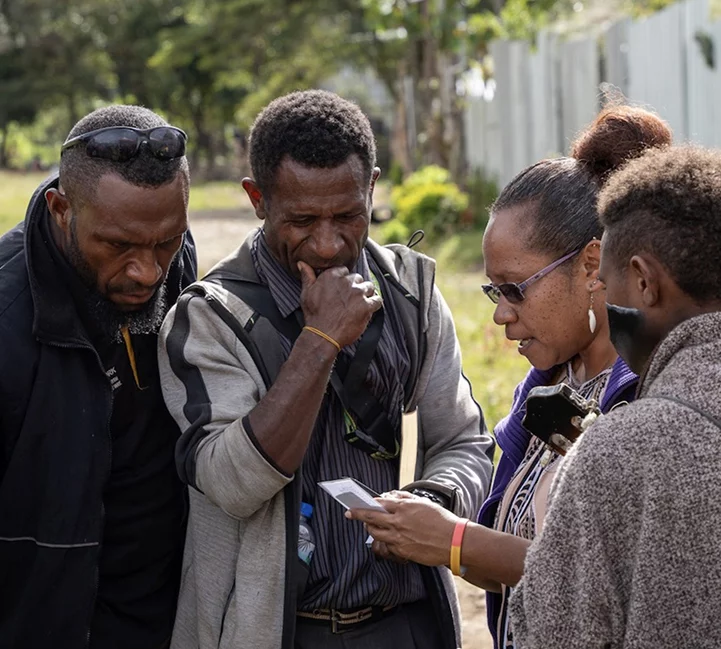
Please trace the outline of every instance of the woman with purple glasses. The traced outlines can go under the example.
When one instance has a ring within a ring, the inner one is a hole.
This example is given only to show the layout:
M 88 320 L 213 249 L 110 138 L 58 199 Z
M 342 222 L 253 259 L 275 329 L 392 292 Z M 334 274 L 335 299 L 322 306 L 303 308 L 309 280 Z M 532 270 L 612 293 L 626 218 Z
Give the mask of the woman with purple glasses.
M 634 398 L 637 378 L 619 357 L 610 341 L 603 286 L 598 280 L 602 230 L 596 211 L 596 195 L 610 173 L 649 147 L 668 145 L 672 134 L 661 119 L 640 108 L 618 107 L 606 109 L 576 141 L 570 157 L 544 160 L 524 170 L 504 188 L 494 205 L 483 243 L 486 273 L 491 283 L 483 286 L 484 293 L 497 305 L 493 322 L 505 328 L 507 338 L 518 342 L 518 351 L 533 367 L 516 389 L 511 412 L 494 430 L 503 455 L 497 468 L 492 491 L 478 515 L 479 524 L 460 520 L 441 508 L 416 497 L 396 492 L 382 501 L 389 513 L 354 511 L 350 516 L 365 521 L 372 535 L 400 557 L 428 565 L 451 564 L 467 580 L 487 590 L 488 622 L 496 646 L 505 649 L 515 647 L 507 609 L 510 594 L 522 575 L 527 549 L 542 527 L 550 485 L 558 464 L 558 454 L 522 426 L 526 397 L 533 387 L 565 383 L 587 399 L 595 399 L 603 412 Z

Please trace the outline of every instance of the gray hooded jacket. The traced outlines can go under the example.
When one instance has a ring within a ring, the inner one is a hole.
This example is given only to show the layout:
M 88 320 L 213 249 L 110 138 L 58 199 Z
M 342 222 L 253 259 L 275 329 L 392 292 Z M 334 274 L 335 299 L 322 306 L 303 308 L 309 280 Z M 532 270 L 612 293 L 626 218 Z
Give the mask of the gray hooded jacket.
M 586 649 L 605 648 L 644 649 L 721 648 L 721 423 L 721 313 L 710 313 L 680 323 L 658 347 L 639 386 L 639 400 L 598 420 L 568 455 L 558 473 L 542 535 L 534 542 L 527 556 L 524 576 L 510 604 L 517 649 Z M 669 400 L 667 396 L 687 401 L 692 407 Z M 716 419 L 717 424 L 698 412 L 694 407 Z
M 162 328 L 159 359 L 163 389 L 168 408 L 184 433 L 179 449 L 193 449 L 189 457 L 179 457 L 180 471 L 190 486 L 190 511 L 182 583 L 171 649 L 204 649 L 248 647 L 255 649 L 292 648 L 296 602 L 287 567 L 297 554 L 297 517 L 289 505 L 294 479 L 279 472 L 267 459 L 242 421 L 267 391 L 263 380 L 247 349 L 202 298 L 193 298 L 172 309 Z M 380 247 L 369 240 L 367 246 L 383 269 L 422 303 L 419 322 L 426 332 L 426 351 L 408 410 L 418 409 L 420 434 L 415 484 L 432 485 L 450 496 L 455 514 L 474 517 L 490 485 L 492 440 L 486 433 L 479 408 L 472 398 L 469 385 L 461 371 L 461 355 L 449 309 L 433 284 L 434 262 L 402 246 Z M 455 632 L 455 646 L 461 646 L 457 601 L 448 569 L 430 569 Z M 243 245 L 211 272 L 248 278 L 253 273 L 250 258 L 251 234 Z M 239 298 L 213 283 L 201 284 L 244 325 L 254 313 Z M 419 332 L 408 332 L 408 340 L 419 339 Z

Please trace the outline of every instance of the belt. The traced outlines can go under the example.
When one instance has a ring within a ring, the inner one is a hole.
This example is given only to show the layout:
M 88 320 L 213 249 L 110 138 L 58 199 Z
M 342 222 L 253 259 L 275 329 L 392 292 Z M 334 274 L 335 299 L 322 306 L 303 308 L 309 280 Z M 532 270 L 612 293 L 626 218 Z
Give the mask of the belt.
M 361 608 L 341 610 L 337 609 L 314 609 L 310 611 L 297 611 L 296 616 L 305 621 L 325 625 L 330 624 L 332 634 L 339 634 L 361 625 L 380 620 L 394 613 L 400 608 L 397 604 L 393 606 L 370 606 Z

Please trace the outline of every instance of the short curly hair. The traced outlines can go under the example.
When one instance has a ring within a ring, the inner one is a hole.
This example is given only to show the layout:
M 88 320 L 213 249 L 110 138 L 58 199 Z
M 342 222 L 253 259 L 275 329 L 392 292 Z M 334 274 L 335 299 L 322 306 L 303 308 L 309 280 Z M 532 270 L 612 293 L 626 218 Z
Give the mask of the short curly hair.
M 137 186 L 154 188 L 172 182 L 180 172 L 186 178 L 185 188 L 186 194 L 189 189 L 189 172 L 188 163 L 185 157 L 168 160 L 160 160 L 153 156 L 146 147 L 142 147 L 138 155 L 125 162 L 117 162 L 109 160 L 89 157 L 86 153 L 86 144 L 82 143 L 66 150 L 62 153 L 59 167 L 60 183 L 72 204 L 77 206 L 93 198 L 99 179 L 107 173 L 117 174 L 127 182 Z M 169 125 L 164 119 L 149 109 L 134 105 L 110 105 L 96 110 L 81 119 L 70 132 L 67 140 L 100 128 L 118 126 L 125 126 L 143 129 Z
M 293 92 L 272 101 L 257 117 L 252 127 L 249 140 L 249 159 L 254 179 L 263 194 L 271 195 L 277 170 L 286 156 L 305 166 L 320 168 L 335 168 L 354 154 L 358 155 L 362 163 L 366 180 L 369 184 L 376 161 L 376 145 L 369 120 L 357 105 L 331 92 L 319 90 Z
M 631 162 L 611 176 L 599 195 L 599 214 L 606 231 L 607 245 L 616 264 L 623 268 L 632 256 L 641 252 L 651 253 L 663 264 L 680 288 L 700 304 L 721 299 L 721 242 L 721 152 L 694 146 L 682 146 L 653 150 Z

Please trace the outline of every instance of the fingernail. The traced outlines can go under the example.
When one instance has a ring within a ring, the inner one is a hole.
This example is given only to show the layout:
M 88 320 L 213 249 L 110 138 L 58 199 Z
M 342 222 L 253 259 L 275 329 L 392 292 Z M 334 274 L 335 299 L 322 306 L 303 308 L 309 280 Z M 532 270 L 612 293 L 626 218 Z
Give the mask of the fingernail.
M 349 519 L 352 519 L 352 515 L 350 511 L 346 511 L 344 514 L 345 517 Z

